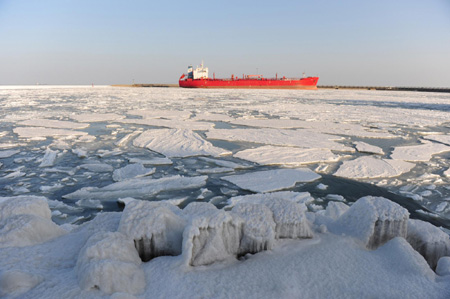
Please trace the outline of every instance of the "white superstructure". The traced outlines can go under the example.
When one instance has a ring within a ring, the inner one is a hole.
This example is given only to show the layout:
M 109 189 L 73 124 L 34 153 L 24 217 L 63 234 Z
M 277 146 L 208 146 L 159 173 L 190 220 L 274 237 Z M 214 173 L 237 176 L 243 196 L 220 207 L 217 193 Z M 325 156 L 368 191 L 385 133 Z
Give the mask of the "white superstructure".
M 192 66 L 189 66 L 187 72 L 188 74 L 188 78 L 195 79 L 207 79 L 208 77 L 208 68 L 203 66 L 203 61 L 202 64 L 194 70 Z

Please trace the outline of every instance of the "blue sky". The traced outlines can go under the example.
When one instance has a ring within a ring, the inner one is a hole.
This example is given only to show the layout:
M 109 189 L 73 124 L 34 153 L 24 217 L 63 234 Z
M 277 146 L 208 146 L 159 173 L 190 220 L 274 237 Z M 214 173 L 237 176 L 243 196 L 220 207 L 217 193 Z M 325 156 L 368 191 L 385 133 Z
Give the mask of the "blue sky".
M 0 84 L 120 84 L 141 83 L 175 83 L 189 64 L 198 64 L 203 60 L 216 77 L 260 73 L 268 77 L 276 75 L 301 76 L 302 72 L 320 76 L 319 84 L 450 87 L 450 0 L 403 0 L 355 1 L 351 0 L 267 1 L 165 1 L 61 0 L 0 0 Z

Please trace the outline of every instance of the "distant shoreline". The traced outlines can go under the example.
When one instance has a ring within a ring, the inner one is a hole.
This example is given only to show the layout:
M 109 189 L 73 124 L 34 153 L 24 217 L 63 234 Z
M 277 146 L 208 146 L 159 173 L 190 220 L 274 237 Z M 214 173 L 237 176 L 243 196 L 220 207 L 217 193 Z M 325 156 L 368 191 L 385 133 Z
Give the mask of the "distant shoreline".
M 429 92 L 439 92 L 450 93 L 450 88 L 445 88 L 423 87 L 400 87 L 378 86 L 351 86 L 329 85 L 324 85 L 316 87 L 319 89 L 330 89 L 363 90 L 377 90 L 400 91 L 408 91 Z M 179 88 L 179 84 L 128 84 L 130 85 L 124 84 L 110 85 L 116 87 L 152 87 L 175 88 Z

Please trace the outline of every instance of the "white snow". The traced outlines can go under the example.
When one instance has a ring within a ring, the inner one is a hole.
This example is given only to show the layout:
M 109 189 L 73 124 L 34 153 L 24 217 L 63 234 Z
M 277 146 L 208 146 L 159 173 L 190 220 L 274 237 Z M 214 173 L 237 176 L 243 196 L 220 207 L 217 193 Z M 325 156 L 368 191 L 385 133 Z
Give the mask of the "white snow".
M 124 167 L 114 170 L 113 175 L 113 180 L 116 181 L 121 181 L 138 177 L 148 176 L 156 172 L 156 168 L 154 168 L 148 169 L 143 166 L 143 164 L 135 163 L 137 164 L 130 164 Z
M 27 272 L 16 270 L 11 270 L 9 271 L 2 271 L 0 274 L 0 296 L 5 297 L 9 295 L 13 298 L 18 297 L 24 293 L 25 293 L 43 281 L 43 277 Z
M 328 149 L 314 148 L 308 149 L 291 147 L 271 146 L 265 146 L 261 147 L 240 151 L 233 155 L 236 157 L 264 165 L 280 165 L 292 167 L 297 167 L 306 164 L 322 162 L 335 162 L 339 160 L 339 156 L 334 154 Z
M 450 146 L 442 144 L 429 142 L 424 142 L 426 143 L 414 146 L 404 146 L 396 147 L 391 155 L 391 159 L 410 161 L 429 161 L 432 157 L 432 156 L 436 154 L 450 151 Z
M 409 215 L 408 211 L 399 205 L 383 197 L 376 197 L 368 196 L 359 199 L 340 217 L 336 221 L 334 226 L 328 228 L 335 233 L 344 233 L 358 239 L 369 249 L 374 249 L 395 237 L 401 237 L 406 238 Z
M 344 161 L 343 163 L 335 173 L 334 175 L 342 177 L 351 178 L 368 178 L 389 177 L 393 177 L 398 176 L 411 170 L 415 165 L 415 164 L 399 160 L 383 159 L 376 158 L 371 156 L 364 156 L 348 161 Z
M 157 130 L 148 130 L 143 133 L 132 142 L 134 146 L 147 148 L 151 150 L 162 154 L 168 157 L 182 157 L 202 155 L 208 155 L 217 156 L 231 154 L 228 151 L 214 146 L 209 142 L 205 140 L 196 133 L 188 129 L 161 129 Z
M 372 145 L 369 144 L 364 142 L 359 141 L 354 143 L 358 152 L 369 153 L 384 155 L 384 152 L 382 148 Z
M 243 189 L 249 190 L 255 192 L 271 192 L 294 187 L 296 183 L 303 182 L 310 182 L 319 179 L 321 176 L 306 168 L 299 168 L 295 169 L 281 169 L 261 171 L 237 175 L 226 176 L 221 178 L 238 186 Z
M 179 175 L 155 179 L 147 177 L 135 178 L 111 184 L 101 188 L 95 187 L 84 187 L 72 193 L 64 195 L 63 197 L 69 199 L 96 199 L 115 200 L 122 197 L 133 197 L 138 199 L 155 195 L 163 191 L 178 190 L 182 190 L 192 188 L 198 188 L 204 186 L 207 178 L 206 176 L 189 177 L 177 176 Z

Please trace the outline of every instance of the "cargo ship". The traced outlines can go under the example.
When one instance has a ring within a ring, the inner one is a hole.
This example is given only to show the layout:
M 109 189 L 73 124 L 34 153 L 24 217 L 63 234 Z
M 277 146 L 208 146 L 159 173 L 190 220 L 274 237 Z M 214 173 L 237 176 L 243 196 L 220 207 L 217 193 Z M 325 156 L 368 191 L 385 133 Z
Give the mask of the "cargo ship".
M 179 86 L 185 88 L 212 88 L 255 89 L 317 89 L 317 83 L 320 77 L 307 77 L 303 74 L 303 78 L 292 78 L 280 77 L 276 74 L 275 78 L 265 78 L 261 75 L 242 75 L 242 77 L 231 75 L 230 78 L 221 79 L 215 78 L 215 74 L 213 74 L 213 78 L 208 78 L 208 68 L 204 67 L 203 63 L 195 69 L 191 66 L 188 66 L 187 75 L 183 73 L 179 80 Z

